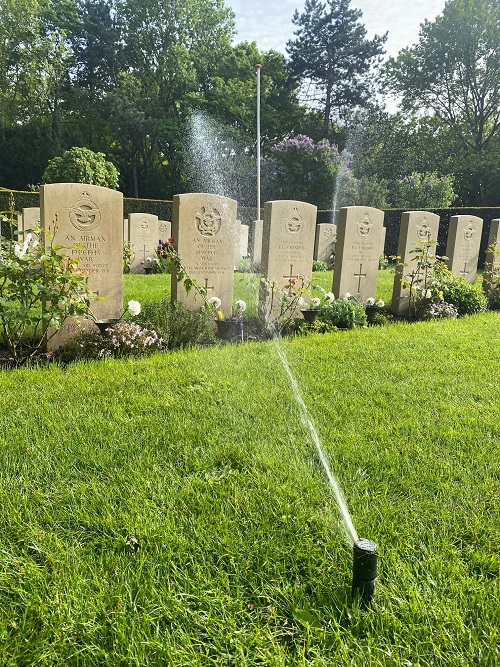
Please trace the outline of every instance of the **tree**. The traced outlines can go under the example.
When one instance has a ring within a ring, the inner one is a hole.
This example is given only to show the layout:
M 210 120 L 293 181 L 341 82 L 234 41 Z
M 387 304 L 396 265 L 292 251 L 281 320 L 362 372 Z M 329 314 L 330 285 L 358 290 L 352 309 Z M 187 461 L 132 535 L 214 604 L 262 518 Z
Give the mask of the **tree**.
M 449 128 L 456 142 L 463 147 L 474 176 L 475 203 L 483 204 L 487 197 L 484 187 L 484 175 L 480 167 L 485 161 L 500 128 L 500 44 L 498 40 L 498 33 L 500 26 L 500 5 L 498 0 L 448 0 L 442 14 L 433 22 L 426 21 L 422 24 L 417 45 L 401 51 L 397 58 L 390 58 L 387 65 L 388 82 L 393 91 L 402 95 L 401 105 L 403 110 L 411 114 L 432 111 L 442 124 Z
M 379 64 L 387 34 L 380 36 L 376 35 L 372 40 L 366 39 L 366 29 L 358 22 L 362 15 L 361 10 L 349 9 L 349 0 L 326 0 L 325 4 L 318 0 L 306 0 L 304 12 L 300 14 L 296 9 L 292 21 L 299 28 L 294 32 L 296 39 L 288 41 L 287 50 L 290 57 L 291 71 L 300 78 L 303 84 L 309 84 L 313 92 L 307 95 L 310 101 L 320 104 L 323 112 L 323 134 L 328 137 L 330 124 L 334 115 L 341 119 L 356 107 L 365 105 L 373 95 L 372 86 L 371 70 Z
M 293 199 L 305 201 L 324 209 L 330 209 L 334 198 L 337 176 L 342 167 L 342 158 L 336 146 L 325 139 L 315 144 L 310 138 L 303 135 L 299 135 L 274 144 L 270 150 L 269 157 L 263 160 L 262 167 L 262 176 L 264 200 L 283 199 Z
M 103 153 L 97 153 L 85 148 L 73 147 L 62 155 L 50 160 L 43 176 L 44 183 L 50 183 L 69 182 L 103 186 L 114 189 L 118 189 L 118 172 L 115 166 L 107 160 Z

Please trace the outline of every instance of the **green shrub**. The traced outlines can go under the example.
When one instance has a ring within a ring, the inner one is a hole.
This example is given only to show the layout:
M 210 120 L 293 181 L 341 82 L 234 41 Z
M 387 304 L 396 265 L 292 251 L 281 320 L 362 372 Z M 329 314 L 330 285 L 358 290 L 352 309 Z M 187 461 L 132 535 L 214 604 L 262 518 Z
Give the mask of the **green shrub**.
M 313 262 L 313 266 L 312 268 L 313 272 L 320 271 L 327 271 L 329 267 L 327 263 L 322 261 L 314 260 Z
M 454 183 L 452 176 L 440 176 L 435 172 L 420 173 L 414 172 L 409 175 L 395 181 L 392 194 L 393 198 L 392 206 L 396 208 L 400 208 L 408 210 L 415 209 L 438 209 L 450 207 L 456 197 L 453 189 Z
M 156 331 L 147 329 L 132 321 L 123 321 L 108 327 L 102 334 L 96 330 L 83 331 L 70 339 L 55 355 L 57 360 L 64 362 L 68 362 L 86 359 L 102 359 L 108 357 L 122 357 L 126 356 L 139 357 L 146 356 L 156 351 L 163 349 L 163 341 Z
M 456 307 L 459 316 L 469 315 L 486 311 L 488 308 L 488 301 L 479 285 L 469 283 L 461 276 L 454 275 L 444 266 L 440 263 L 436 263 L 434 271 L 434 280 L 432 284 L 432 291 L 438 290 L 440 297 L 447 303 L 451 304 Z
M 203 309 L 199 312 L 195 312 L 178 302 L 171 303 L 170 298 L 166 298 L 160 302 L 147 302 L 143 304 L 141 314 L 135 319 L 141 324 L 156 331 L 163 340 L 164 346 L 168 349 L 176 349 L 197 344 L 202 345 L 215 342 L 214 317 L 213 312 Z
M 367 320 L 364 306 L 358 303 L 351 297 L 346 297 L 343 299 L 337 299 L 324 303 L 320 310 L 319 319 L 324 322 L 331 323 L 337 327 L 344 328 L 351 328 L 367 326 Z
M 79 258 L 73 258 L 63 252 L 72 250 L 77 246 L 63 246 L 54 244 L 53 235 L 36 227 L 35 234 L 27 233 L 22 242 L 16 240 L 14 200 L 11 196 L 10 209 L 0 214 L 11 230 L 7 238 L 0 238 L 0 334 L 3 342 L 17 364 L 22 364 L 36 354 L 42 346 L 48 328 L 52 329 L 54 335 L 68 317 L 76 318 L 87 314 L 91 301 L 97 298 L 93 291 L 88 287 L 86 274 L 79 269 Z
M 49 160 L 47 167 L 43 175 L 43 183 L 71 182 L 102 186 L 114 189 L 118 189 L 119 173 L 115 166 L 110 162 L 106 160 L 106 156 L 101 152 L 96 153 L 87 148 L 73 147 L 62 155 Z

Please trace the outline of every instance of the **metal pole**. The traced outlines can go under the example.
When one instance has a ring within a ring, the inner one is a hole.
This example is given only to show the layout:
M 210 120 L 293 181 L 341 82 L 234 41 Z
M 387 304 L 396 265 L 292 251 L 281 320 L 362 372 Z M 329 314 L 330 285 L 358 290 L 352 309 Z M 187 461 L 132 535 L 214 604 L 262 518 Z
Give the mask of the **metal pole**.
M 256 153 L 257 155 L 256 159 L 257 173 L 257 213 L 256 220 L 260 219 L 261 190 L 260 161 L 261 161 L 260 154 L 261 141 L 260 136 L 260 71 L 263 65 L 257 64 L 255 66 L 257 74 L 257 149 Z

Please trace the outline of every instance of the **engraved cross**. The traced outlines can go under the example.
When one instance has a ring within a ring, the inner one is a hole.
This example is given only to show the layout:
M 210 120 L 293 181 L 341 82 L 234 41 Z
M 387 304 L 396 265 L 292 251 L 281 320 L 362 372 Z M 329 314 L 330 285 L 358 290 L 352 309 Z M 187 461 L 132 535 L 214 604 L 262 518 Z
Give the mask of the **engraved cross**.
M 213 290 L 214 288 L 214 286 L 208 286 L 208 282 L 209 280 L 208 278 L 204 278 L 205 282 L 204 288 L 208 293 L 208 290 Z
M 292 279 L 300 277 L 297 275 L 293 275 L 293 264 L 291 264 L 290 267 L 290 274 L 288 275 L 283 275 L 284 278 L 288 278 L 289 281 L 288 284 L 289 293 L 291 293 L 292 289 Z
M 460 270 L 460 275 L 461 275 L 465 278 L 468 276 L 469 272 L 469 271 L 467 268 L 467 261 L 464 265 L 464 268 L 461 272 Z
M 362 264 L 360 264 L 359 272 L 357 275 L 355 272 L 354 277 L 357 278 L 358 278 L 358 287 L 357 292 L 359 295 L 360 291 L 361 279 L 364 278 L 366 278 L 367 274 L 365 272 L 363 275 L 362 270 Z

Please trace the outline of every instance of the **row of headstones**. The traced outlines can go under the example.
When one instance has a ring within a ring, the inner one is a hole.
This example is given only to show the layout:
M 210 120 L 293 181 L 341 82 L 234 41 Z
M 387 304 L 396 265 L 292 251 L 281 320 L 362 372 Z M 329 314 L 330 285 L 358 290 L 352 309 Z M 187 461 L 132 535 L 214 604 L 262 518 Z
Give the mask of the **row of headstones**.
M 172 237 L 171 225 L 170 221 L 161 220 L 155 215 L 144 213 L 133 213 L 123 220 L 123 243 L 130 243 L 133 249 L 132 260 L 130 267 L 130 273 L 142 273 L 144 265 L 149 259 L 155 258 L 155 251 L 158 246 L 159 240 L 165 241 Z M 235 254 L 234 261 L 237 269 L 240 259 L 248 257 L 249 227 L 237 220 L 236 225 Z M 40 225 L 40 207 L 28 207 L 22 209 L 22 213 L 18 217 L 18 229 L 21 233 Z
M 42 185 L 40 193 L 40 226 L 51 232 L 55 243 L 65 246 L 77 245 L 68 252 L 80 258 L 80 268 L 89 274 L 89 287 L 104 299 L 93 303 L 92 309 L 96 320 L 106 322 L 120 319 L 123 306 L 123 194 L 98 186 L 67 184 Z M 229 313 L 232 309 L 236 239 L 240 225 L 237 219 L 237 201 L 213 194 L 194 193 L 174 196 L 171 232 L 187 273 L 206 289 L 208 296 L 219 296 L 223 311 Z M 300 201 L 281 200 L 265 203 L 262 230 L 260 265 L 263 276 L 280 287 L 286 287 L 292 279 L 301 275 L 311 280 L 316 227 L 316 206 Z M 335 267 L 332 290 L 336 297 L 343 297 L 348 292 L 360 300 L 375 296 L 382 243 L 384 214 L 382 210 L 357 206 L 340 209 L 335 248 Z M 472 216 L 452 216 L 447 249 L 449 269 L 473 282 L 476 274 L 482 219 Z M 402 218 L 399 252 L 402 262 L 408 262 L 410 250 L 416 247 L 419 238 L 437 239 L 438 216 L 425 212 L 408 212 Z M 172 298 L 184 303 L 190 308 L 199 309 L 200 305 L 173 277 L 172 282 Z M 499 245 L 498 221 L 492 221 L 489 244 Z M 406 296 L 400 292 L 392 301 L 398 309 Z M 156 246 L 159 228 L 156 222 L 153 250 Z M 56 338 L 52 346 L 57 347 L 61 340 Z M 259 243 L 258 234 L 254 234 L 254 244 Z M 129 225 L 129 234 L 137 225 Z
M 357 234 L 348 236 L 348 241 L 351 245 L 350 249 L 337 236 L 337 225 L 321 223 L 316 226 L 315 252 L 314 259 L 328 263 L 335 257 L 335 271 L 343 274 L 342 264 L 347 261 L 355 264 L 351 269 L 357 269 L 359 274 L 352 274 L 357 280 L 357 285 L 351 285 L 351 292 L 362 301 L 366 296 L 374 296 L 376 285 L 362 272 L 367 269 L 368 261 L 375 268 L 376 259 L 371 246 L 367 241 L 371 234 L 370 225 L 374 224 L 376 228 L 383 224 L 383 212 L 375 209 L 370 212 L 366 209 L 363 217 L 362 207 L 350 207 L 350 213 L 342 209 L 339 223 L 343 235 L 348 224 Z M 393 313 L 400 316 L 407 316 L 409 305 L 409 291 L 403 288 L 401 283 L 403 276 L 409 277 L 415 273 L 415 255 L 413 251 L 423 243 L 432 241 L 431 254 L 435 254 L 440 220 L 438 215 L 425 211 L 410 211 L 402 214 L 398 247 L 398 263 L 395 274 L 391 307 Z M 449 229 L 445 254 L 448 268 L 453 273 L 461 276 L 472 285 L 476 279 L 479 251 L 483 224 L 483 220 L 477 216 L 457 215 L 450 218 Z M 490 228 L 488 246 L 499 250 L 499 220 L 492 220 Z M 381 244 L 379 254 L 384 255 L 385 237 L 386 228 L 382 226 L 380 233 Z M 495 249 L 486 258 L 486 267 L 493 265 Z M 342 296 L 346 283 L 339 278 L 338 287 L 340 291 L 335 293 Z M 358 213 L 355 208 L 359 210 L 360 219 L 355 218 Z M 416 280 L 424 277 L 415 275 Z M 362 244 L 356 236 L 363 239 Z M 486 274 L 485 283 L 489 279 Z

